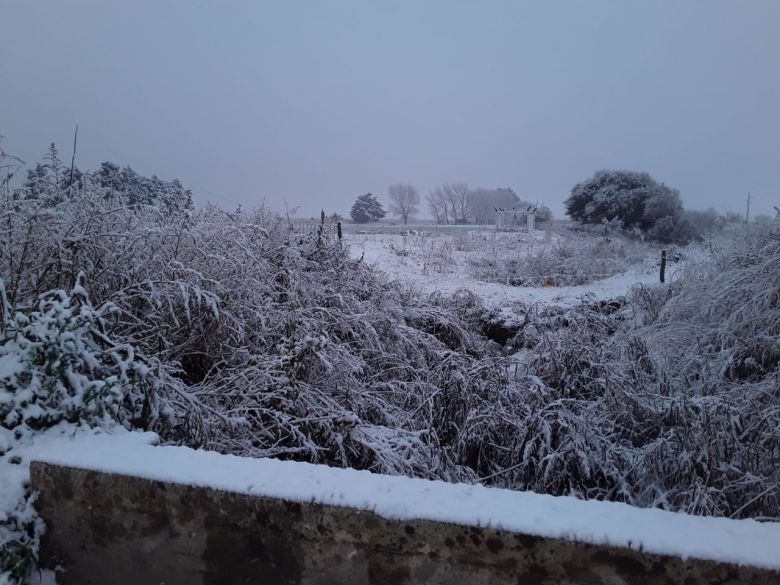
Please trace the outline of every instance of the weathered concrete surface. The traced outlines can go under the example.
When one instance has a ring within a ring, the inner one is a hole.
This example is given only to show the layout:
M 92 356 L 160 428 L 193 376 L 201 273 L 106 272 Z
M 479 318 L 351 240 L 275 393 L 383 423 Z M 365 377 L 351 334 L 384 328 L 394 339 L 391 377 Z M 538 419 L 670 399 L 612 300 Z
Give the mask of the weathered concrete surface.
M 393 522 L 367 511 L 308 503 L 297 503 L 33 462 L 31 470 L 33 488 L 41 493 L 37 506 L 48 526 L 42 546 L 42 565 L 50 567 L 61 564 L 67 571 L 58 578 L 61 585 L 278 585 L 402 585 L 422 583 L 449 585 L 562 585 L 567 584 L 610 585 L 735 585 L 780 583 L 780 573 L 703 561 L 689 561 L 635 551 L 427 521 Z

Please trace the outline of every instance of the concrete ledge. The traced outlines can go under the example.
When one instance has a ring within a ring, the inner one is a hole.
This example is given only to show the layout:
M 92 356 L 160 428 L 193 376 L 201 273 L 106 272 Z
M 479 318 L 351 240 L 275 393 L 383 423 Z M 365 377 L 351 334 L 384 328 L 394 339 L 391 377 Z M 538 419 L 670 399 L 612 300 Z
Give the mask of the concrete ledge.
M 574 584 L 635 585 L 762 584 L 780 583 L 780 573 L 772 570 L 641 552 L 636 550 L 428 520 L 393 520 L 366 510 L 232 492 L 35 461 L 31 467 L 32 487 L 40 493 L 38 507 L 49 528 L 42 544 L 42 565 L 64 567 L 60 585 L 211 585 L 250 584 L 317 585 L 395 585 L 423 583 L 454 585 L 506 584 L 553 585 Z

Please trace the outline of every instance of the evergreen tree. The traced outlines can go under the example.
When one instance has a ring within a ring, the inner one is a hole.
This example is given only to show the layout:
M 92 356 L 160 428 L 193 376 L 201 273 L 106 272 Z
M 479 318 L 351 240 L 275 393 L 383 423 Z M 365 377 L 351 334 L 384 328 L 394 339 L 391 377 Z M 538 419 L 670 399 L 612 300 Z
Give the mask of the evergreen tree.
M 24 197 L 28 199 L 36 199 L 46 206 L 51 206 L 62 202 L 64 198 L 63 181 L 67 182 L 64 164 L 59 158 L 55 143 L 51 143 L 48 150 L 41 163 L 37 163 L 34 168 L 27 171 L 27 178 L 23 186 Z
M 381 204 L 373 193 L 367 193 L 357 198 L 350 211 L 350 215 L 355 223 L 365 223 L 377 221 L 385 216 L 386 214 Z
M 182 209 L 188 209 L 192 207 L 191 191 L 184 188 L 179 180 L 165 181 L 154 175 L 150 178 L 144 177 L 128 166 L 121 168 L 112 162 L 104 162 L 94 176 L 97 186 L 101 188 L 105 197 L 116 197 L 129 206 L 152 205 L 164 207 L 169 210 Z

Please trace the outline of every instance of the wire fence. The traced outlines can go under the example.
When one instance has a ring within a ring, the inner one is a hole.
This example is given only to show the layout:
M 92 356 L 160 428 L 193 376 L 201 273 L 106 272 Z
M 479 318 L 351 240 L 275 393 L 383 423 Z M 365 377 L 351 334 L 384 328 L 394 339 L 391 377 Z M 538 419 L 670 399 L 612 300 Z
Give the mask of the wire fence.
M 644 282 L 653 281 L 652 273 L 659 273 L 660 265 L 653 256 L 661 253 L 661 248 L 636 239 L 617 238 L 597 233 L 577 237 L 572 233 L 573 240 L 559 240 L 549 232 L 571 228 L 572 222 L 566 219 L 549 219 L 538 223 L 535 236 L 522 230 L 508 231 L 492 225 L 451 225 L 419 224 L 403 226 L 383 224 L 365 225 L 347 224 L 353 231 L 347 231 L 347 238 L 354 237 L 353 242 L 361 242 L 360 235 L 377 236 L 389 236 L 385 243 L 391 253 L 400 256 L 414 256 L 423 262 L 423 274 L 439 273 L 448 275 L 462 266 L 475 279 L 513 286 L 552 287 L 580 286 L 622 275 L 630 269 L 634 270 L 636 279 Z M 677 271 L 669 265 L 668 277 L 673 280 Z M 450 237 L 438 238 L 424 237 L 436 233 Z M 677 261 L 676 255 L 671 255 L 670 262 Z M 391 238 L 399 235 L 403 237 L 396 240 Z
M 493 224 L 410 224 L 406 225 L 388 224 L 362 224 L 344 223 L 342 226 L 344 234 L 375 234 L 398 235 L 440 234 L 492 233 L 497 231 L 497 226 Z M 572 222 L 567 219 L 554 219 L 542 220 L 536 219 L 534 229 L 543 231 L 568 228 Z M 503 227 L 499 231 L 524 231 L 519 228 L 514 230 Z
M 290 223 L 289 226 L 290 230 L 300 235 L 314 235 L 321 236 L 328 241 L 332 241 L 339 238 L 339 224 L 328 222 L 324 223 L 318 222 L 313 222 L 309 223 Z

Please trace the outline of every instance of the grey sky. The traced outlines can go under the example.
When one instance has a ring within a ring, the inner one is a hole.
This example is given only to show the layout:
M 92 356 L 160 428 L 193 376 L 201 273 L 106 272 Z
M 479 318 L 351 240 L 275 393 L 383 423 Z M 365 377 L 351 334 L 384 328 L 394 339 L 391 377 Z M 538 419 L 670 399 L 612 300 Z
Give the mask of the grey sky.
M 370 190 L 385 199 L 389 183 L 410 182 L 424 193 L 440 183 L 460 180 L 479 187 L 511 186 L 521 197 L 547 203 L 558 213 L 571 186 L 601 168 L 640 169 L 681 190 L 687 207 L 744 208 L 745 193 L 752 190 L 756 212 L 769 212 L 780 200 L 780 6 L 778 0 L 554 1 L 299 1 L 257 2 L 0 0 L 0 129 L 6 149 L 33 163 L 53 139 L 68 159 L 74 124 L 80 124 L 78 166 L 91 169 L 106 158 L 164 178 L 179 177 L 197 196 L 229 207 L 266 201 L 277 209 L 302 204 L 302 215 L 320 210 L 346 212 L 355 196 Z

